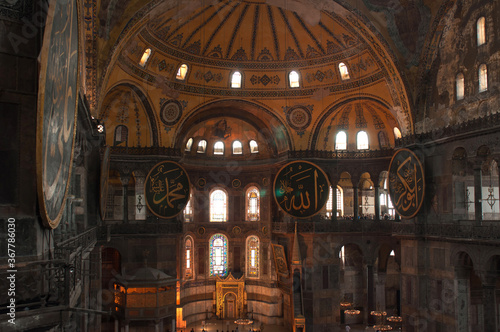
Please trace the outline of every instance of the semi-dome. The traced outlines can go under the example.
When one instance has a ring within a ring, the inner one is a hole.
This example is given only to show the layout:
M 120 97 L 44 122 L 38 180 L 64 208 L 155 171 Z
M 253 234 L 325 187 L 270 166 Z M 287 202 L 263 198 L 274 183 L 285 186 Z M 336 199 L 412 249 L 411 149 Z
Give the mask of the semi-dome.
M 382 41 L 364 24 L 362 19 L 336 3 L 320 8 L 296 2 L 258 1 L 217 1 L 188 6 L 183 2 L 165 2 L 153 5 L 124 29 L 104 75 L 104 97 L 100 105 L 99 118 L 103 118 L 109 135 L 116 135 L 117 121 L 130 122 L 128 146 L 149 146 L 172 147 L 182 151 L 190 138 L 200 129 L 201 113 L 214 111 L 213 105 L 220 103 L 231 103 L 231 108 L 225 108 L 216 115 L 222 122 L 230 118 L 258 120 L 249 123 L 257 130 L 263 129 L 271 134 L 265 138 L 270 147 L 268 157 L 295 150 L 332 150 L 331 146 L 320 144 L 318 140 L 333 139 L 319 136 L 325 133 L 324 125 L 332 114 L 339 114 L 339 110 L 356 101 L 362 109 L 362 115 L 376 122 L 385 121 L 384 144 L 371 145 L 375 149 L 395 146 L 394 126 L 405 135 L 413 131 L 409 102 L 393 58 Z M 118 90 L 125 87 L 134 93 L 134 107 L 129 111 L 130 117 L 123 117 L 123 108 L 114 100 Z M 380 131 L 368 121 L 369 137 L 377 137 Z M 108 138 L 108 142 L 116 142 L 116 137 Z M 379 121 L 372 116 L 373 111 L 378 115 Z M 105 117 L 114 112 L 114 119 Z M 239 137 L 245 133 L 233 131 Z

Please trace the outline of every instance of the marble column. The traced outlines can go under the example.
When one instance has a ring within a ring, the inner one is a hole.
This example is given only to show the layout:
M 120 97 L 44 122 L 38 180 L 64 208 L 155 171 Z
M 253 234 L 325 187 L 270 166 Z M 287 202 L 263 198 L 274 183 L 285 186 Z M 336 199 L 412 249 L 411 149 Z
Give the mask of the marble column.
M 463 273 L 459 273 L 456 280 L 457 288 L 456 316 L 457 322 L 457 332 L 465 332 L 469 331 L 469 305 L 470 301 L 469 294 L 469 278 Z
M 375 306 L 374 277 L 374 268 L 372 264 L 367 264 L 366 267 L 366 281 L 367 299 L 367 303 L 365 313 L 366 311 L 367 317 L 367 323 L 370 324 L 375 324 L 375 320 L 373 316 L 369 315 L 371 311 L 376 310 Z
M 332 211 L 331 220 L 333 221 L 337 221 L 337 187 L 336 185 L 332 185 Z
M 377 274 L 375 290 L 376 296 L 375 307 L 378 309 L 382 310 L 386 308 L 386 295 L 385 288 L 386 290 L 385 284 L 386 286 L 386 273 L 381 272 L 377 273 Z
M 376 221 L 380 221 L 380 196 L 379 189 L 380 187 L 378 183 L 374 184 L 374 190 L 375 212 L 375 216 L 374 220 Z
M 359 211 L 359 199 L 358 195 L 359 193 L 359 189 L 357 185 L 353 187 L 353 205 L 354 221 L 358 221 Z
M 482 220 L 482 171 L 480 166 L 476 166 L 474 169 L 474 193 L 475 219 L 476 225 L 480 225 Z
M 483 305 L 483 323 L 484 331 L 497 331 L 497 312 L 495 290 L 496 286 L 494 282 L 489 282 L 486 284 L 483 283 L 482 295 Z

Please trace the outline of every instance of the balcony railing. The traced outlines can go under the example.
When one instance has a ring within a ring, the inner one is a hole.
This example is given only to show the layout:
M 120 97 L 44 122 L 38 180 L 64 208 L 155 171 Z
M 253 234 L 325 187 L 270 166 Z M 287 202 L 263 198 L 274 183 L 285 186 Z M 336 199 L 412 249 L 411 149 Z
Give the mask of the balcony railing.
M 500 240 L 500 223 L 496 224 L 492 223 L 488 225 L 480 225 L 482 226 L 470 225 L 444 224 L 430 224 L 426 225 L 420 224 L 410 224 L 394 223 L 392 230 L 393 235 L 428 237 L 476 240 Z
M 330 232 L 343 233 L 363 233 L 367 232 L 376 233 L 391 233 L 392 225 L 395 222 L 389 221 L 375 221 L 371 220 L 347 221 L 339 221 L 304 222 L 297 222 L 297 232 L 314 233 L 326 233 Z M 288 223 L 284 222 L 278 222 L 276 223 L 272 223 L 273 232 L 282 233 L 287 233 L 294 232 L 295 227 L 295 223 L 291 222 Z
M 429 237 L 457 239 L 488 240 L 500 240 L 500 222 L 490 222 L 489 224 L 480 226 L 472 225 L 446 224 L 419 224 L 390 221 L 376 221 L 370 220 L 348 221 L 341 220 L 339 221 L 303 222 L 297 222 L 297 231 L 303 233 L 361 233 L 384 234 L 396 236 Z M 276 222 L 271 224 L 273 232 L 278 233 L 293 233 L 295 228 L 295 222 Z

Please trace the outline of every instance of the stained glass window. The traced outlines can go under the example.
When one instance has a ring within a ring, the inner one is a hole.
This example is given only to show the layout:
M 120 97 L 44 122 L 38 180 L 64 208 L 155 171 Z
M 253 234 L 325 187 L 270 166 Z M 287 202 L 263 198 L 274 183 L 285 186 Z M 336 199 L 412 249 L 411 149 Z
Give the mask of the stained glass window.
M 256 221 L 260 220 L 260 201 L 259 192 L 257 188 L 255 187 L 250 187 L 247 191 L 246 198 L 247 196 L 246 204 L 247 210 L 246 208 L 247 212 L 246 220 L 249 221 Z
M 227 254 L 228 250 L 227 245 L 227 239 L 224 235 L 220 234 L 214 234 L 210 239 L 209 246 L 210 244 L 210 276 L 226 276 L 228 268 Z
M 212 192 L 210 196 L 210 222 L 223 222 L 227 221 L 227 195 L 223 190 L 217 189 Z
M 192 257 L 193 247 L 193 242 L 190 236 L 186 237 L 185 246 L 185 279 L 189 279 L 193 277 L 193 270 L 192 266 L 193 261 Z
M 251 236 L 247 238 L 247 277 L 259 277 L 259 238 L 255 236 Z

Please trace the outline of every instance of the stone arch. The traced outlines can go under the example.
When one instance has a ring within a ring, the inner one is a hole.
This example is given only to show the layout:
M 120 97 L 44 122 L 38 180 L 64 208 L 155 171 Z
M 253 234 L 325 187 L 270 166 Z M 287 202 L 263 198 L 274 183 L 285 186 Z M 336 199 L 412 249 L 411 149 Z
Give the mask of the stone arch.
M 179 149 L 183 149 L 188 137 L 186 136 L 192 126 L 210 119 L 227 117 L 241 120 L 249 124 L 262 134 L 275 156 L 282 152 L 293 150 L 293 142 L 285 124 L 271 111 L 255 103 L 243 100 L 236 100 L 231 100 L 215 101 L 201 106 L 193 111 L 182 120 L 175 134 L 176 139 L 174 146 Z
M 136 84 L 128 82 L 123 82 L 116 84 L 107 91 L 104 95 L 103 100 L 101 104 L 101 108 L 98 115 L 101 119 L 106 117 L 106 112 L 108 105 L 107 106 L 109 98 L 114 98 L 114 94 L 120 91 L 129 91 L 137 97 L 141 104 L 144 109 L 146 117 L 148 122 L 151 138 L 151 146 L 155 147 L 159 147 L 159 137 L 158 126 L 156 120 L 155 113 L 151 103 L 146 93 L 139 87 Z M 133 128 L 128 128 L 130 133 Z M 112 133 L 107 134 L 114 134 L 114 129 Z

